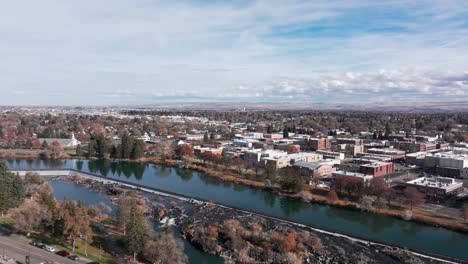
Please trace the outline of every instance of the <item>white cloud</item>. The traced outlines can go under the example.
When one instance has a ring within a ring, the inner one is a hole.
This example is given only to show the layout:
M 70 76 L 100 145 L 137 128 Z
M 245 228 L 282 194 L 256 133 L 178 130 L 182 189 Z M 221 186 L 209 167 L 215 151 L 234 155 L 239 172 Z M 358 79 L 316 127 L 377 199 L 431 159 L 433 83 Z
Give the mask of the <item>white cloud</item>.
M 16 90 L 28 93 L 39 91 L 43 94 L 63 89 L 72 96 L 63 98 L 64 103 L 92 102 L 96 104 L 126 102 L 139 102 L 150 103 L 154 98 L 169 97 L 228 98 L 281 100 L 285 98 L 310 98 L 327 100 L 331 94 L 336 93 L 355 97 L 364 93 L 386 93 L 395 92 L 420 96 L 434 94 L 440 98 L 449 98 L 452 94 L 458 97 L 466 96 L 466 70 L 468 66 L 468 28 L 467 24 L 468 6 L 467 1 L 422 1 L 410 2 L 401 0 L 383 1 L 359 0 L 318 2 L 314 1 L 302 1 L 260 0 L 237 4 L 223 2 L 214 4 L 184 1 L 112 0 L 93 1 L 89 0 L 45 0 L 41 1 L 18 0 L 3 3 L 0 12 L 0 64 L 0 90 Z M 320 31 L 307 33 L 307 28 L 327 26 L 336 31 L 329 34 Z M 13 96 L 0 103 L 22 103 L 24 98 Z M 364 29 L 369 26 L 380 28 L 402 28 L 396 32 Z M 366 23 L 353 25 L 353 19 L 370 15 Z M 46 103 L 49 98 L 45 96 L 30 98 Z M 413 69 L 409 70 L 376 72 L 380 69 Z M 387 13 L 396 14 L 396 18 L 386 17 Z M 306 33 L 287 35 L 297 31 Z
M 266 90 L 269 97 L 274 97 L 283 96 L 287 98 L 293 98 L 297 100 L 314 100 L 325 97 L 332 101 L 339 101 L 344 99 L 343 94 L 354 94 L 349 99 L 355 101 L 370 101 L 375 100 L 382 96 L 393 95 L 403 100 L 407 101 L 416 100 L 414 101 L 427 100 L 454 99 L 454 96 L 464 96 L 468 100 L 468 71 L 455 72 L 434 70 L 430 71 L 401 70 L 399 71 L 381 70 L 377 72 L 363 73 L 348 73 L 341 75 L 322 75 L 314 77 L 304 78 L 280 78 L 273 81 Z

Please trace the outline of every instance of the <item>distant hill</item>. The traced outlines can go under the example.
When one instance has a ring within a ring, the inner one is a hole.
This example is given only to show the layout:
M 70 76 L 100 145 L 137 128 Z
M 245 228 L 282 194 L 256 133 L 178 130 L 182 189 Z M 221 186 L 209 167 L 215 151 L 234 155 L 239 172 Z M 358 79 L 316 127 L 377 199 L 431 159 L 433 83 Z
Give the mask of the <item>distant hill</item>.
M 245 108 L 247 110 L 325 110 L 338 111 L 343 110 L 366 111 L 400 111 L 423 112 L 463 112 L 468 111 L 468 101 L 452 101 L 450 102 L 403 102 L 381 103 L 359 103 L 361 104 L 352 103 L 336 104 L 338 103 L 327 104 L 313 103 L 315 104 L 295 103 L 233 103 L 219 102 L 189 103 L 165 104 L 150 106 L 141 106 L 150 108 L 153 107 L 168 109 L 204 110 L 222 110 L 241 111 Z

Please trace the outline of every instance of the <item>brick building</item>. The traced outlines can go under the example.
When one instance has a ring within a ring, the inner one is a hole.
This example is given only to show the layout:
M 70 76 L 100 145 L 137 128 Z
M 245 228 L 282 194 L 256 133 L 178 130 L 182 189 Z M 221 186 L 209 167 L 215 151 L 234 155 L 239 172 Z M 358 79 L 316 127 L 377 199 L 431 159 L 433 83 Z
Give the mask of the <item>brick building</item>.
M 330 149 L 331 147 L 331 143 L 329 139 L 323 138 L 311 138 L 307 140 L 307 143 L 310 149 L 311 150 L 315 151 L 317 150 L 321 150 Z
M 387 174 L 395 172 L 394 168 L 394 164 L 389 162 L 376 162 L 374 163 L 364 164 L 360 166 L 360 172 L 364 174 L 373 175 L 374 177 L 378 177 L 383 176 Z

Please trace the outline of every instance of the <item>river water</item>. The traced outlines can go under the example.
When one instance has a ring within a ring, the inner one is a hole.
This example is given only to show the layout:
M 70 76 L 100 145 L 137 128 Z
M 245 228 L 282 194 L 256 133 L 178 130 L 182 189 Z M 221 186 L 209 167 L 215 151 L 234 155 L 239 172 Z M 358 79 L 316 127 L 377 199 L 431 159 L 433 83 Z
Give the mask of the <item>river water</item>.
M 50 183 L 54 191 L 54 195 L 57 200 L 61 200 L 65 199 L 72 200 L 82 200 L 87 207 L 95 206 L 99 206 L 99 204 L 103 203 L 109 206 L 113 209 L 115 208 L 111 201 L 106 194 L 94 191 L 82 186 L 70 182 L 59 180 L 55 180 Z M 196 248 L 186 240 L 181 239 L 184 245 L 184 250 L 189 260 L 189 263 L 208 264 L 220 264 L 224 262 L 221 257 L 216 256 L 208 254 Z M 161 224 L 154 222 L 154 225 L 158 232 L 160 230 Z
M 463 259 L 468 261 L 468 234 L 452 231 L 442 228 L 438 228 L 385 216 L 353 210 L 309 203 L 276 195 L 267 191 L 221 180 L 196 171 L 149 164 L 118 161 L 118 162 L 98 160 L 94 161 L 82 160 L 31 160 L 17 159 L 6 161 L 11 169 L 57 169 L 70 168 L 100 174 L 104 176 L 173 192 L 216 202 L 297 222 L 335 230 L 416 249 Z

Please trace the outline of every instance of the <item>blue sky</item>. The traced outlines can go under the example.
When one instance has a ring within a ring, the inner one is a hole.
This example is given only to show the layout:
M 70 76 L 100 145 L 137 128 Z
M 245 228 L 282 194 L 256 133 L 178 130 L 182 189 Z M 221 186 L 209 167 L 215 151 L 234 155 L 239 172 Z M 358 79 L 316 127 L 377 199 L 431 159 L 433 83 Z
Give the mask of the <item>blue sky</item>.
M 173 102 L 272 102 L 328 103 L 353 102 L 379 102 L 391 99 L 398 101 L 435 101 L 468 100 L 468 1 L 359 1 L 355 0 L 337 1 L 167 1 L 145 0 L 41 0 L 17 0 L 3 2 L 0 7 L 0 105 L 122 105 L 155 104 Z

